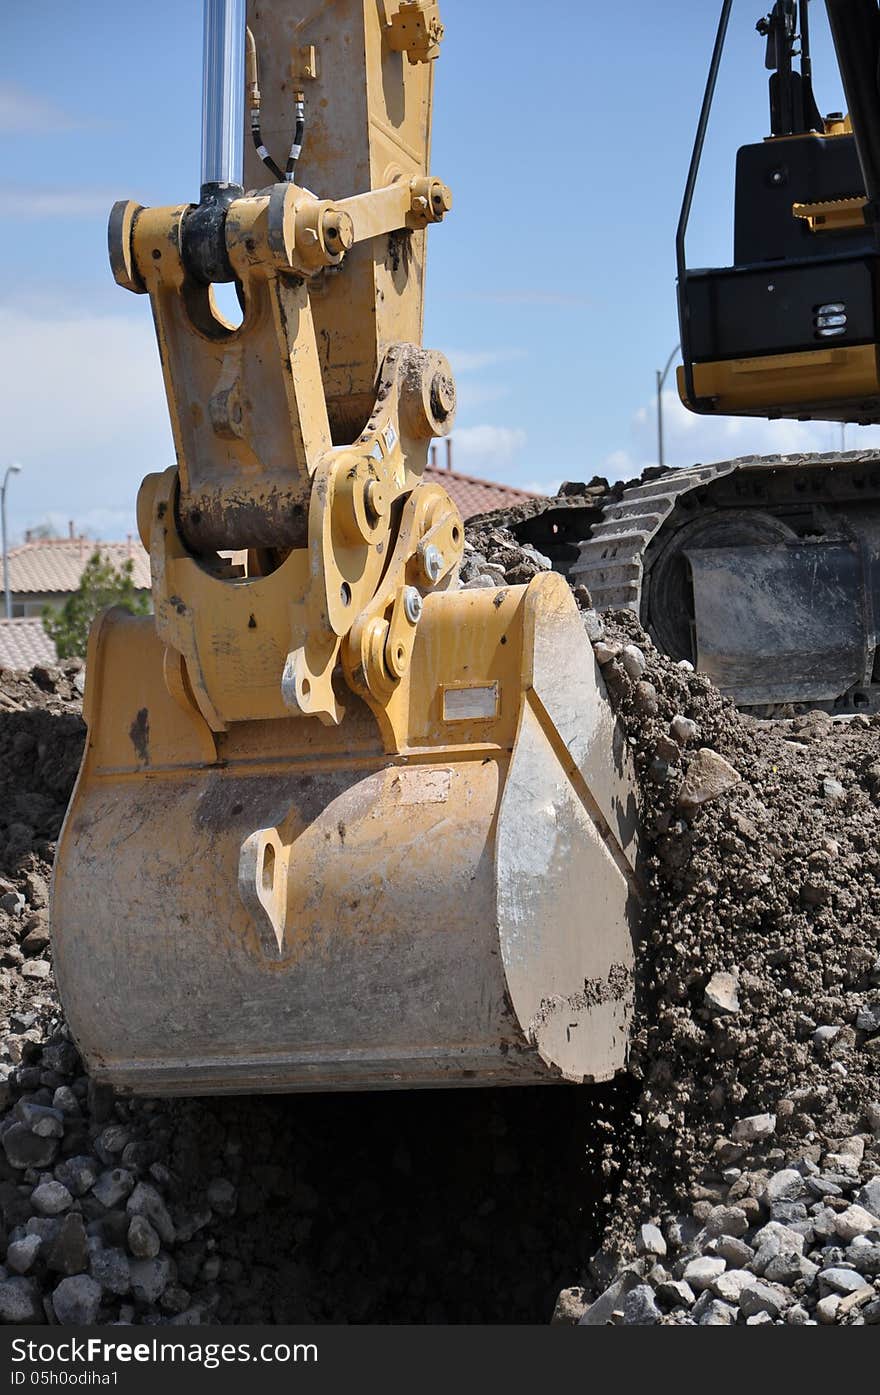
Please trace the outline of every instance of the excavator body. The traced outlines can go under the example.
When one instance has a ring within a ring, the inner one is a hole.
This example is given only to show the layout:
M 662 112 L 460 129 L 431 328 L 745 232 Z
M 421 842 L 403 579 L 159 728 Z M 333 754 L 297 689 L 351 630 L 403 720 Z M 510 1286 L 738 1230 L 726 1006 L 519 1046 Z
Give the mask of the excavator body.
M 118 283 L 151 300 L 176 448 L 177 464 L 144 480 L 138 500 L 139 531 L 151 557 L 154 616 L 109 610 L 94 624 L 87 662 L 85 757 L 58 847 L 51 908 L 56 971 L 68 1021 L 94 1077 L 143 1093 L 350 1089 L 607 1079 L 626 1062 L 638 903 L 637 816 L 632 769 L 569 587 L 559 575 L 491 592 L 459 588 L 463 520 L 444 490 L 421 480 L 431 439 L 450 430 L 456 402 L 452 373 L 443 355 L 421 348 L 425 231 L 451 208 L 451 192 L 428 172 L 432 78 L 443 30 L 432 0 L 341 0 L 303 15 L 299 3 L 251 3 L 246 32 L 243 0 L 206 0 L 206 111 L 236 111 L 237 82 L 218 85 L 210 67 L 246 77 L 253 142 L 246 193 L 225 144 L 208 118 L 199 204 L 155 209 L 117 203 L 110 218 L 110 260 Z M 234 281 L 243 313 L 238 326 L 219 313 L 211 287 Z M 263 164 L 278 174 L 284 125 L 291 147 L 284 176 L 261 188 Z
M 691 411 L 703 414 L 869 423 L 880 422 L 880 247 L 876 238 L 876 196 L 880 183 L 876 130 L 878 103 L 876 78 L 880 33 L 876 0 L 826 0 L 850 113 L 821 114 L 813 94 L 809 0 L 777 0 L 757 28 L 766 39 L 766 68 L 770 70 L 770 136 L 739 149 L 736 169 L 733 265 L 720 268 L 692 268 L 687 265 L 685 240 L 733 0 L 724 0 L 677 232 L 678 292 L 682 363 L 677 375 L 681 400 Z

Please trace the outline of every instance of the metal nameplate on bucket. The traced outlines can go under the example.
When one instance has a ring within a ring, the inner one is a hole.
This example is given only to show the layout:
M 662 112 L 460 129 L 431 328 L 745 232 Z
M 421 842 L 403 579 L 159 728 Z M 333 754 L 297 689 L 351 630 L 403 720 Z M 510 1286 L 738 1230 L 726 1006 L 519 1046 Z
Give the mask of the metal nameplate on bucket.
M 443 715 L 446 722 L 458 721 L 491 720 L 496 717 L 498 710 L 498 684 L 494 683 L 486 685 L 454 687 L 445 687 L 443 693 Z

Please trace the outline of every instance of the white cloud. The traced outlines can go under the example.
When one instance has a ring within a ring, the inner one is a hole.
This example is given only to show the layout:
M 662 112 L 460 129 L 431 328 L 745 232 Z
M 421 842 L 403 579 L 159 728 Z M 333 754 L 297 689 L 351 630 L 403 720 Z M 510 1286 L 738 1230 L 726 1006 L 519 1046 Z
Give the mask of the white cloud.
M 630 452 L 623 449 L 619 449 L 610 453 L 601 464 L 601 472 L 607 475 L 612 479 L 626 478 L 636 472 L 637 467 Z
M 108 540 L 135 533 L 134 506 L 139 485 L 145 473 L 164 469 L 175 458 L 153 328 L 145 300 L 138 300 L 130 316 L 80 313 L 59 319 L 50 305 L 0 308 L 0 378 L 4 385 L 3 457 L 21 461 L 23 472 L 10 483 L 9 513 L 12 532 L 20 537 L 26 528 L 46 521 L 63 536 L 71 519 L 78 529 Z M 464 472 L 505 478 L 526 446 L 526 432 L 518 427 L 485 423 L 458 428 L 454 437 L 454 464 Z M 548 482 L 537 482 L 536 489 L 549 488 Z
M 95 189 L 65 189 L 54 186 L 48 187 L 0 187 L 0 214 L 13 216 L 17 219 L 55 217 L 100 217 L 106 220 L 117 196 L 105 190 Z
M 513 347 L 487 350 L 446 349 L 445 352 L 455 373 L 464 375 L 481 371 L 486 368 L 526 358 L 525 349 Z
M 131 518 L 140 481 L 147 472 L 163 469 L 175 459 L 157 351 L 148 308 L 139 306 L 132 317 L 85 314 L 60 319 L 47 310 L 0 309 L 0 379 L 4 384 L 3 455 L 22 462 L 22 472 L 12 483 L 9 496 L 10 523 L 17 534 L 50 514 L 59 518 L 65 532 L 67 519 L 102 530 L 125 523 L 123 534 L 132 530 Z
M 464 378 L 458 379 L 456 395 L 458 413 L 470 412 L 502 400 L 510 395 L 510 384 L 475 380 Z
M 509 464 L 526 445 L 526 433 L 523 429 L 485 424 L 457 429 L 454 434 L 455 467 L 467 470 L 468 466 L 477 465 L 483 470 L 488 467 L 496 467 Z
M 48 132 L 71 129 L 86 123 L 73 117 L 44 98 L 13 83 L 2 81 L 0 85 L 0 134 Z
M 703 416 L 688 412 L 673 389 L 663 393 L 664 450 L 665 464 L 669 466 L 688 466 L 700 463 L 709 463 L 744 455 L 765 455 L 836 451 L 841 450 L 841 429 L 837 423 Z M 656 401 L 652 399 L 633 413 L 629 444 L 610 453 L 601 463 L 601 472 L 614 479 L 631 477 L 658 461 Z M 846 427 L 845 449 L 880 449 L 880 427 Z
M 532 493 L 552 496 L 556 495 L 563 481 L 561 477 L 557 475 L 549 478 L 529 480 L 516 487 Z

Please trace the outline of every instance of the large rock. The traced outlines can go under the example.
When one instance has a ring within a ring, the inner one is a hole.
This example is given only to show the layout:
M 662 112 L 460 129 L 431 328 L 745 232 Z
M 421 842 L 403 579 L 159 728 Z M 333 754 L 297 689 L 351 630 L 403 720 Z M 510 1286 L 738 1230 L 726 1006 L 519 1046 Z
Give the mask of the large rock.
M 98 1237 L 91 1237 L 88 1243 L 89 1255 L 89 1274 L 105 1290 L 115 1295 L 123 1295 L 129 1292 L 131 1285 L 130 1266 L 128 1257 L 122 1249 L 117 1247 L 104 1247 Z
M 707 1006 L 720 1016 L 737 1014 L 741 1008 L 738 995 L 738 982 L 736 974 L 725 972 L 716 972 L 710 979 L 705 988 L 704 999 Z
M 744 1287 L 739 1298 L 740 1311 L 747 1317 L 760 1313 L 767 1313 L 773 1318 L 778 1318 L 793 1302 L 793 1296 L 785 1287 L 753 1281 L 751 1285 Z
M 96 1321 L 101 1304 L 102 1292 L 100 1285 L 88 1275 L 79 1274 L 75 1276 L 63 1279 L 53 1292 L 52 1299 L 55 1314 L 60 1324 L 74 1326 L 92 1326 Z
M 857 1270 L 865 1276 L 880 1276 L 880 1242 L 862 1244 L 858 1246 L 852 1245 L 847 1249 L 847 1259 L 854 1264 Z
M 76 1155 L 57 1164 L 55 1168 L 55 1176 L 70 1192 L 75 1197 L 83 1197 L 93 1186 L 97 1179 L 99 1168 L 94 1158 L 87 1155 Z
M 654 1292 L 648 1284 L 641 1284 L 635 1286 L 626 1296 L 623 1305 L 623 1325 L 655 1325 L 662 1315 L 655 1301 Z
M 855 1025 L 857 1029 L 872 1034 L 880 1030 L 880 997 L 875 997 L 858 1010 Z
M 727 760 L 714 750 L 703 747 L 696 752 L 689 765 L 687 773 L 678 794 L 677 803 L 679 808 L 686 812 L 692 812 L 718 797 L 740 782 L 741 776 Z
M 778 1221 L 770 1221 L 755 1234 L 752 1241 L 755 1253 L 750 1266 L 756 1274 L 762 1275 L 770 1263 L 782 1256 L 802 1257 L 805 1246 L 805 1236 Z
M 146 1218 L 154 1227 L 163 1243 L 169 1245 L 174 1243 L 176 1236 L 175 1228 L 169 1213 L 159 1192 L 148 1183 L 138 1183 L 129 1197 L 126 1206 L 129 1216 L 141 1216 Z
M 88 1256 L 87 1240 L 82 1218 L 77 1212 L 65 1215 L 58 1232 L 49 1246 L 47 1256 L 47 1265 L 50 1270 L 68 1276 L 77 1274 L 86 1269 Z
M 207 1200 L 212 1210 L 221 1216 L 230 1217 L 235 1214 L 237 1206 L 237 1190 L 233 1183 L 223 1177 L 212 1179 L 207 1190 Z
M 734 1142 L 748 1144 L 767 1139 L 775 1133 L 777 1120 L 775 1114 L 766 1113 L 743 1118 L 735 1122 L 731 1132 L 731 1136 Z
M 579 1287 L 570 1287 L 559 1292 L 550 1325 L 577 1325 L 583 1317 L 587 1307 L 584 1297 L 584 1289 Z
M 745 1211 L 739 1206 L 720 1205 L 713 1208 L 706 1217 L 704 1223 L 704 1228 L 709 1235 L 719 1237 L 723 1236 L 734 1237 L 741 1237 L 749 1228 L 748 1218 Z
M 682 1278 L 695 1292 L 700 1293 L 711 1287 L 714 1282 L 726 1269 L 726 1262 L 722 1259 L 709 1256 L 699 1256 L 688 1263 L 685 1267 Z
M 49 1137 L 59 1139 L 64 1135 L 64 1116 L 62 1111 L 47 1106 L 39 1105 L 20 1099 L 13 1110 L 13 1117 L 23 1124 L 32 1133 L 40 1137 Z
M 859 1235 L 864 1235 L 871 1231 L 880 1230 L 880 1218 L 873 1215 L 860 1205 L 854 1204 L 836 1216 L 836 1232 L 845 1242 L 849 1242 Z
M 134 1297 L 141 1302 L 151 1304 L 157 1301 L 172 1278 L 172 1263 L 167 1255 L 161 1254 L 155 1258 L 130 1261 L 131 1291 Z
M 856 1203 L 873 1215 L 880 1215 L 880 1175 L 872 1178 L 859 1190 L 854 1199 Z
M 745 1288 L 755 1283 L 755 1275 L 745 1270 L 727 1270 L 712 1281 L 711 1287 L 714 1294 L 724 1301 L 735 1305 L 739 1303 L 740 1296 Z
M 41 1236 L 34 1234 L 27 1234 L 9 1244 L 5 1262 L 7 1268 L 17 1275 L 24 1275 L 33 1267 L 42 1245 Z
M 159 1253 L 160 1245 L 159 1235 L 144 1215 L 136 1215 L 131 1218 L 127 1236 L 128 1248 L 134 1257 L 140 1259 L 152 1259 Z
M 698 1326 L 733 1326 L 736 1321 L 736 1310 L 732 1305 L 714 1298 L 701 1312 L 698 1319 Z
M 37 1284 L 32 1280 L 22 1277 L 14 1277 L 0 1281 L 0 1323 L 11 1325 L 41 1324 L 46 1321 Z
M 2 1134 L 2 1145 L 8 1161 L 13 1168 L 21 1170 L 29 1168 L 44 1168 L 51 1165 L 58 1151 L 58 1139 L 53 1136 L 38 1135 L 34 1133 L 21 1122 L 15 1121 Z
M 667 1245 L 662 1233 L 656 1225 L 650 1224 L 643 1224 L 639 1230 L 636 1243 L 638 1254 L 652 1256 L 663 1259 L 667 1253 Z
M 609 1286 L 602 1293 L 588 1308 L 577 1325 L 594 1326 L 603 1326 L 610 1321 L 615 1310 L 622 1307 L 625 1296 L 639 1282 L 639 1278 L 630 1272 L 625 1272 Z
M 695 1295 L 690 1285 L 683 1280 L 670 1280 L 661 1281 L 656 1288 L 657 1297 L 660 1302 L 671 1308 L 683 1307 L 688 1309 L 694 1305 Z
M 818 1278 L 820 1292 L 823 1297 L 832 1294 L 846 1295 L 857 1291 L 864 1286 L 864 1278 L 855 1270 L 840 1268 L 835 1266 L 824 1269 L 820 1271 Z
M 118 1168 L 102 1172 L 92 1187 L 92 1193 L 102 1205 L 110 1209 L 129 1196 L 135 1185 L 135 1178 L 130 1172 L 124 1169 Z
M 31 1199 L 35 1210 L 43 1216 L 56 1216 L 69 1209 L 73 1201 L 71 1194 L 67 1188 L 60 1182 L 53 1180 L 49 1180 L 39 1184 L 33 1191 Z
M 769 1208 L 777 1202 L 794 1200 L 804 1195 L 807 1189 L 805 1180 L 799 1171 L 792 1169 L 784 1169 L 769 1177 L 762 1199 Z

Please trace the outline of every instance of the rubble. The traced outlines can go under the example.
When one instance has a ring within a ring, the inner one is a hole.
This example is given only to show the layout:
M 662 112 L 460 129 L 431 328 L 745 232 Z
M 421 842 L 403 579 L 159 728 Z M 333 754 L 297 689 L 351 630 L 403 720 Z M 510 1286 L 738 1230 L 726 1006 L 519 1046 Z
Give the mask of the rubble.
M 0 711 L 0 893 L 9 899 L 0 919 L 0 1322 L 164 1324 L 275 1322 L 523 1322 L 549 1319 L 567 1274 L 582 1270 L 600 1235 L 606 1183 L 600 1167 L 609 1143 L 624 1123 L 629 1101 L 616 1084 L 601 1086 L 588 1102 L 577 1092 L 528 1089 L 159 1101 L 125 1098 L 88 1079 L 63 1022 L 51 974 L 51 949 L 46 911 L 52 854 L 85 739 L 75 679 L 81 666 L 72 665 L 41 686 L 26 675 L 0 674 L 0 691 L 15 695 Z M 47 977 L 27 979 L 20 946 L 40 926 Z M 560 1321 L 585 1311 L 573 1293 Z M 7 830 L 27 817 L 30 843 Z
M 297 1321 L 553 1321 L 588 1325 L 880 1325 L 880 851 L 880 720 L 796 716 L 764 723 L 736 712 L 703 676 L 660 655 L 629 613 L 597 614 L 585 592 L 576 597 L 609 693 L 631 745 L 639 784 L 647 896 L 639 964 L 638 1011 L 628 1075 L 605 1086 L 574 1089 L 186 1101 L 128 1100 L 88 1080 L 61 1017 L 53 984 L 46 904 L 51 855 L 83 745 L 77 665 L 35 678 L 0 673 L 0 1239 L 0 1321 L 42 1321 L 159 1323 Z M 547 558 L 520 546 L 502 524 L 470 526 L 463 577 L 466 585 L 510 585 L 544 571 Z
M 652 1288 L 665 1325 L 856 1324 L 880 1322 L 875 1245 L 880 1241 L 877 972 L 880 955 L 880 818 L 880 717 L 833 720 L 823 712 L 762 721 L 736 711 L 701 674 L 660 654 L 630 612 L 604 613 L 595 656 L 633 751 L 640 791 L 647 897 L 639 962 L 639 1011 L 629 1065 L 639 1089 L 630 1132 L 616 1138 L 608 1170 L 618 1185 L 603 1243 L 583 1276 L 585 1324 L 623 1321 L 618 1293 L 610 1311 L 603 1295 L 615 1292 L 621 1278 Z M 498 543 L 500 518 L 490 530 L 475 519 L 469 529 L 487 562 L 503 564 L 508 584 L 518 564 L 506 537 Z M 643 1248 L 644 1226 L 658 1226 L 668 1245 L 661 1263 Z

